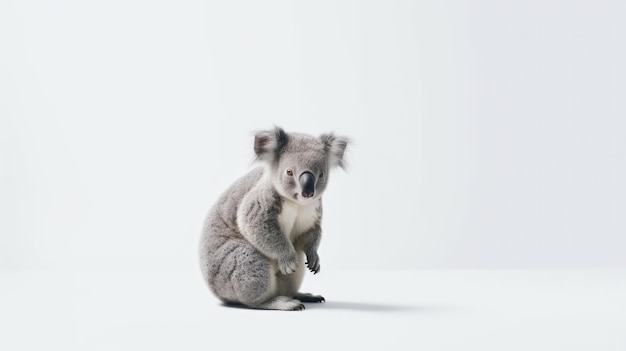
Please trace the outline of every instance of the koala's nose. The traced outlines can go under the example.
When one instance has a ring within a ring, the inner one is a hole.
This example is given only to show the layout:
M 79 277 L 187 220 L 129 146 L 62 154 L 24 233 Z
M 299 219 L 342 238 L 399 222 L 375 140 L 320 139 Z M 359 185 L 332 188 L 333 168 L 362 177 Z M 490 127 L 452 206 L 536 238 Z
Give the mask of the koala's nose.
M 314 196 L 315 184 L 315 179 L 314 175 L 310 172 L 307 171 L 302 173 L 299 178 L 300 183 L 302 190 L 302 196 L 306 198 L 310 198 Z

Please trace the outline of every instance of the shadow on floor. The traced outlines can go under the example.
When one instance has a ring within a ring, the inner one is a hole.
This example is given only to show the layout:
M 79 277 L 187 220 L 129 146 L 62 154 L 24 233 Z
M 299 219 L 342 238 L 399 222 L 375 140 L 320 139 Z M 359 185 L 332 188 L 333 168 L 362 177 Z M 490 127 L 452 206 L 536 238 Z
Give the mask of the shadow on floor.
M 413 312 L 434 313 L 446 310 L 437 306 L 420 306 L 412 305 L 390 304 L 371 303 L 361 302 L 335 301 L 328 301 L 321 303 L 304 303 L 307 310 L 319 309 L 322 310 L 343 310 L 350 311 L 373 312 Z M 241 304 L 223 303 L 222 306 L 230 308 L 243 309 L 251 309 L 246 306 Z
M 373 312 L 438 312 L 443 310 L 435 306 L 420 306 L 412 305 L 390 304 L 371 303 L 361 302 L 335 301 L 328 301 L 323 303 L 305 303 L 306 309 L 319 309 L 342 310 L 352 311 Z

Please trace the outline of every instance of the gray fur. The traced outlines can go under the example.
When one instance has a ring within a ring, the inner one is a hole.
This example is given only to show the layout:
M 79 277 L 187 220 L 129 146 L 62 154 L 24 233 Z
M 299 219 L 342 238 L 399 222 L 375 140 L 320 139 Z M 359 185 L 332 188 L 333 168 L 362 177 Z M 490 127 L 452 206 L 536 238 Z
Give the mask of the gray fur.
M 211 291 L 224 302 L 243 304 L 251 308 L 285 310 L 301 310 L 305 308 L 300 302 L 321 302 L 325 299 L 321 296 L 298 292 L 303 278 L 305 265 L 313 273 L 320 272 L 320 261 L 317 251 L 321 237 L 322 204 L 321 197 L 327 185 L 329 169 L 344 166 L 343 156 L 349 139 L 326 133 L 318 138 L 309 135 L 284 132 L 280 127 L 276 129 L 256 132 L 253 149 L 262 166 L 254 169 L 230 186 L 209 212 L 203 228 L 200 246 L 200 263 L 203 276 Z M 311 198 L 304 198 L 298 179 L 305 170 L 315 176 L 315 195 Z

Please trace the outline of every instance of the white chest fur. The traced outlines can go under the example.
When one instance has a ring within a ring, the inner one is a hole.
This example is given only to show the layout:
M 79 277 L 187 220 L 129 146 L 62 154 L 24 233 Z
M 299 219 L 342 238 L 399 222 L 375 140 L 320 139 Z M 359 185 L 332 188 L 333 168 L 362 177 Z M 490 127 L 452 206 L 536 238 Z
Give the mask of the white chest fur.
M 288 200 L 284 200 L 281 213 L 278 217 L 279 223 L 284 234 L 293 242 L 297 239 L 298 236 L 313 226 L 318 219 L 319 215 L 317 209 L 319 205 L 319 201 L 315 201 L 308 204 L 302 205 Z

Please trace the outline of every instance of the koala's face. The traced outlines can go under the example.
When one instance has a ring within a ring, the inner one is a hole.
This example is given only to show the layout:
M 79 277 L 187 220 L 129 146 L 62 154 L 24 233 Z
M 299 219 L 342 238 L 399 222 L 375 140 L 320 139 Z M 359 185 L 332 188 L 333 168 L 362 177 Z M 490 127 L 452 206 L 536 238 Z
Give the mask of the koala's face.
M 268 163 L 273 185 L 280 195 L 288 199 L 301 203 L 307 203 L 320 198 L 326 187 L 330 168 L 334 166 L 343 166 L 343 156 L 347 143 L 347 139 L 343 137 L 337 137 L 331 134 L 325 134 L 319 137 L 315 137 L 308 135 L 291 133 L 287 134 L 280 127 L 274 130 L 259 132 L 255 137 L 255 151 L 259 159 Z
M 275 188 L 284 197 L 300 202 L 306 202 L 318 199 L 326 188 L 328 176 L 328 159 L 320 140 L 313 137 L 292 135 L 287 146 L 279 158 L 272 175 Z

